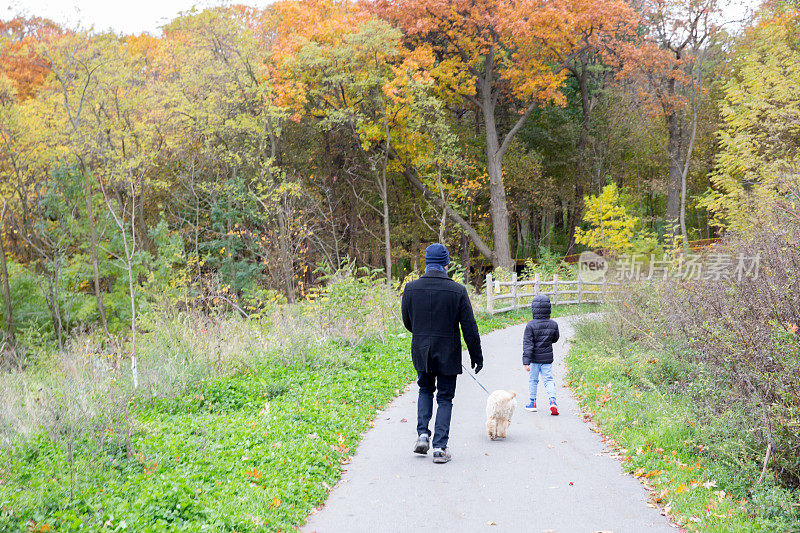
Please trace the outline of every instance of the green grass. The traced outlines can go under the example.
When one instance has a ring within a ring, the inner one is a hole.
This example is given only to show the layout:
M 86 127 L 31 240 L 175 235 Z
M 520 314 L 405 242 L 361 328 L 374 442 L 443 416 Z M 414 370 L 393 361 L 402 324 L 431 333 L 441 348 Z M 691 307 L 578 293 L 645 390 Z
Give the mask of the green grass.
M 704 439 L 708 429 L 697 423 L 696 409 L 684 387 L 692 378 L 692 374 L 669 354 L 660 354 L 621 337 L 610 323 L 600 321 L 579 326 L 567 358 L 569 383 L 581 400 L 587 419 L 591 418 L 605 435 L 607 444 L 619 452 L 624 470 L 636 476 L 651 492 L 652 500 L 667 511 L 677 523 L 690 530 L 714 532 L 765 531 L 799 531 L 800 524 L 787 514 L 773 513 L 755 501 L 759 497 L 769 501 L 769 506 L 777 508 L 786 494 L 772 486 L 759 486 L 760 496 L 741 489 L 746 485 L 751 487 L 758 476 L 757 464 L 741 465 L 725 459 L 723 450 L 741 446 L 739 441 L 720 442 Z M 712 424 L 723 424 L 725 420 L 717 420 Z
M 321 503 L 340 475 L 341 462 L 346 462 L 377 409 L 398 393 L 413 376 L 407 358 L 408 340 L 394 335 L 385 345 L 373 341 L 360 344 L 338 368 L 286 366 L 267 360 L 260 366 L 225 379 L 213 380 L 183 397 L 133 406 L 135 431 L 131 437 L 132 453 L 128 454 L 123 435 L 92 436 L 85 435 L 75 443 L 75 481 L 71 483 L 66 452 L 43 435 L 4 452 L 0 462 L 7 465 L 0 491 L 3 507 L 0 531 L 28 531 L 30 525 L 64 531 L 82 529 L 114 531 L 213 530 L 224 531 L 283 530 L 302 523 L 310 509 Z
M 476 313 L 476 317 L 481 335 L 482 334 L 498 329 L 528 321 L 532 318 L 530 308 L 525 308 L 519 310 L 490 315 L 484 311 Z M 578 305 L 557 305 L 552 307 L 551 317 L 556 318 L 562 316 L 592 312 L 598 309 L 597 304 L 580 304 Z
M 131 404 L 131 434 L 79 435 L 73 442 L 74 463 L 71 469 L 63 437 L 58 442 L 45 433 L 20 441 L 0 452 L 0 531 L 264 531 L 287 531 L 303 524 L 310 510 L 322 504 L 379 409 L 392 400 L 415 376 L 409 356 L 410 334 L 390 330 L 383 341 L 365 339 L 354 347 L 328 342 L 326 358 L 310 358 L 307 364 L 288 365 L 265 354 L 259 363 L 226 377 L 209 380 L 180 397 Z M 481 333 L 528 320 L 528 310 L 492 316 L 478 315 Z M 582 306 L 555 307 L 554 316 L 587 310 Z

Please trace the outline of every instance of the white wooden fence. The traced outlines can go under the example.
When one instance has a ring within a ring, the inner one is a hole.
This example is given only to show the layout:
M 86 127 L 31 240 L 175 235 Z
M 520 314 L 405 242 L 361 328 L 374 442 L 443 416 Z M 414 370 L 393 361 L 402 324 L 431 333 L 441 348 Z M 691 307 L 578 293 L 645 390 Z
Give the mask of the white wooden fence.
M 552 281 L 541 280 L 539 274 L 535 274 L 534 280 L 518 281 L 517 274 L 513 272 L 511 281 L 502 281 L 494 280 L 491 273 L 486 276 L 486 291 L 487 311 L 492 314 L 515 310 L 528 306 L 531 298 L 540 294 L 549 295 L 552 305 L 560 304 L 601 303 L 607 300 L 609 293 L 614 290 L 609 287 L 620 286 L 619 282 L 608 281 L 605 277 L 601 280 L 595 281 L 583 281 L 579 275 L 577 280 L 560 280 L 557 273 L 553 275 Z M 511 305 L 503 308 L 496 308 L 496 303 L 502 300 L 511 300 Z M 532 292 L 526 292 L 526 287 L 532 287 Z M 504 288 L 509 288 L 506 293 Z

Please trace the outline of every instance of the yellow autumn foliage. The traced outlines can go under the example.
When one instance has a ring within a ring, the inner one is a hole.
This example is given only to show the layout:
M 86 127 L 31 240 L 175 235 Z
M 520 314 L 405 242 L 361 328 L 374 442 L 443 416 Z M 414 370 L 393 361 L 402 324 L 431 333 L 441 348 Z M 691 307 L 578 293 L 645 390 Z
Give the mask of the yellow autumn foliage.
M 603 188 L 600 195 L 585 197 L 585 208 L 583 219 L 587 226 L 586 230 L 577 226 L 575 233 L 575 241 L 579 244 L 583 244 L 591 248 L 601 248 L 613 253 L 621 252 L 631 247 L 635 228 L 639 221 L 638 217 L 630 215 L 622 201 L 616 183 L 610 183 Z

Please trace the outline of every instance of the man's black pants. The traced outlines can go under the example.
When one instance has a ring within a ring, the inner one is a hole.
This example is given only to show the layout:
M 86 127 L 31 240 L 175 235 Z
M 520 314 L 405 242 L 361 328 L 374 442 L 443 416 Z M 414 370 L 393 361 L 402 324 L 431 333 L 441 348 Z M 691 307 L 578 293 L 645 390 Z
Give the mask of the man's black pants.
M 417 429 L 418 435 L 431 434 L 428 428 L 433 410 L 433 399 L 434 391 L 437 391 L 437 411 L 432 444 L 434 448 L 446 448 L 448 443 L 453 400 L 455 393 L 457 375 L 439 375 L 422 372 L 418 372 L 419 395 L 418 400 L 418 418 Z

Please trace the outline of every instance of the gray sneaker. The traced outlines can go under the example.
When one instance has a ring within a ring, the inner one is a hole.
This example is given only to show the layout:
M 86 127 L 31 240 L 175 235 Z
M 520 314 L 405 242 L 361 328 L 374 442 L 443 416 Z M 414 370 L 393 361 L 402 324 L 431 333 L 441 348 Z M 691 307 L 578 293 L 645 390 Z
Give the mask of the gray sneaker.
M 445 448 L 446 449 L 438 448 L 434 448 L 433 455 L 433 463 L 446 463 L 451 460 L 452 456 L 449 450 Z
M 428 453 L 430 446 L 430 438 L 427 434 L 423 434 L 418 436 L 413 452 L 418 454 L 422 454 L 424 455 Z

